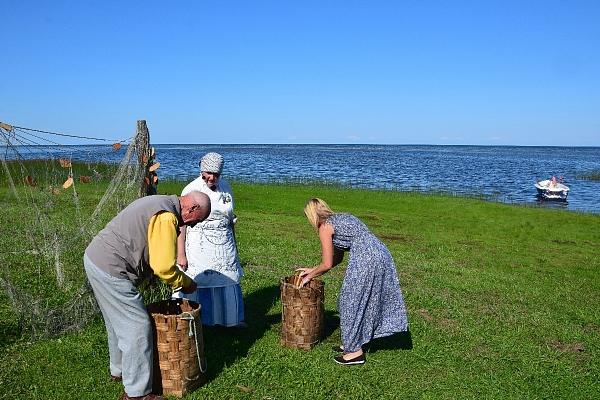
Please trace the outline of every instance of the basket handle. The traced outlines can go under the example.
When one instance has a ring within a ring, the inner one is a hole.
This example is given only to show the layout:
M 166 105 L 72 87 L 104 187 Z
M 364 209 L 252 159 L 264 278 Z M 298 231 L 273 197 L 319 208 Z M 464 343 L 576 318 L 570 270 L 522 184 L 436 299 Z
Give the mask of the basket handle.
M 201 373 L 206 373 L 207 368 L 206 356 L 204 362 L 204 370 L 202 367 L 202 361 L 200 357 L 199 347 L 198 342 L 198 336 L 196 330 L 196 321 L 194 317 L 191 313 L 187 312 L 183 312 L 180 320 L 187 320 L 189 323 L 189 338 L 194 337 L 197 355 L 199 367 Z M 186 315 L 186 317 L 183 316 Z

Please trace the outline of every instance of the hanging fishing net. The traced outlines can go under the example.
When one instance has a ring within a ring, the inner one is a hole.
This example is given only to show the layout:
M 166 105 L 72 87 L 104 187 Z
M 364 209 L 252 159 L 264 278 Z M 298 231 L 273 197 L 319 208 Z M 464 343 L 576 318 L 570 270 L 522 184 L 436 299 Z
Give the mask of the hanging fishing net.
M 84 251 L 91 239 L 121 210 L 136 198 L 155 193 L 158 181 L 154 151 L 149 145 L 149 135 L 145 121 L 138 121 L 134 136 L 124 140 L 109 140 L 62 134 L 13 126 L 0 122 L 0 321 L 13 321 L 14 331 L 29 331 L 36 336 L 54 336 L 82 328 L 100 312 L 85 275 L 82 259 Z

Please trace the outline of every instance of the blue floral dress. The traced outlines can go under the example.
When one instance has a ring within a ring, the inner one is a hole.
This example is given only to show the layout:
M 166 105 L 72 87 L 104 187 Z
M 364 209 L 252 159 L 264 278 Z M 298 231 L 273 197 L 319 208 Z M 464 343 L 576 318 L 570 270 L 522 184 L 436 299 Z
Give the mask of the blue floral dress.
M 394 262 L 388 248 L 356 217 L 349 214 L 336 214 L 325 221 L 334 228 L 333 243 L 335 248 L 349 253 L 347 270 L 338 300 L 338 309 L 340 317 L 341 339 L 346 353 L 356 352 L 365 344 L 376 338 L 383 337 L 408 330 L 408 318 Z

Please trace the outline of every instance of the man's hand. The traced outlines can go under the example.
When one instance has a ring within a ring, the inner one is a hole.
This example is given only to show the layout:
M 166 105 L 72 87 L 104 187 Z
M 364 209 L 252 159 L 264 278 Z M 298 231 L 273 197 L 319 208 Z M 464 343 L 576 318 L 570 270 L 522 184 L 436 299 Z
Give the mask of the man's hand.
M 190 294 L 194 293 L 197 289 L 197 285 L 195 281 L 192 280 L 190 285 L 181 289 L 181 292 L 185 294 Z

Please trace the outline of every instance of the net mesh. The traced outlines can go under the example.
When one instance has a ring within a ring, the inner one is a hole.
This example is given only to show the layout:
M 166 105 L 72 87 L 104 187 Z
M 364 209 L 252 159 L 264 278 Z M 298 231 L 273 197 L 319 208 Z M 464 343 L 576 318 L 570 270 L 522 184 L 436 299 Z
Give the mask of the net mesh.
M 61 134 L 13 126 L 0 122 L 1 167 L 0 172 L 0 225 L 2 229 L 0 240 L 0 290 L 0 321 L 12 321 L 22 331 L 28 331 L 37 336 L 51 337 L 82 328 L 100 312 L 84 272 L 82 259 L 84 250 L 95 234 L 99 231 L 121 210 L 138 197 L 156 193 L 157 178 L 154 150 L 150 147 L 149 134 L 145 121 L 138 121 L 134 137 L 124 140 L 109 140 Z M 84 144 L 66 145 L 58 143 L 66 138 Z

